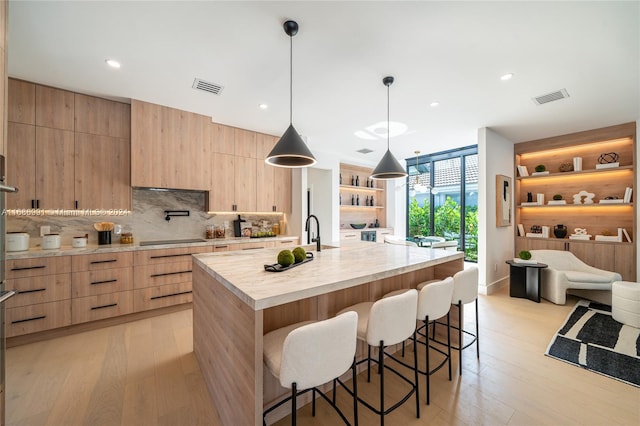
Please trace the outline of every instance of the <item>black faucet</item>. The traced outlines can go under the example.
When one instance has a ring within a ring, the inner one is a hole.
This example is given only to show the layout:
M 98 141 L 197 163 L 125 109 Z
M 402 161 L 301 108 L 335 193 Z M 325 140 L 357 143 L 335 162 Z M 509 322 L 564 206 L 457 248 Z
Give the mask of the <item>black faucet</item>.
M 319 222 L 318 218 L 314 215 L 312 214 L 307 217 L 305 225 L 305 231 L 308 232 L 309 230 L 309 223 L 311 218 L 314 218 L 317 225 L 317 237 L 312 239 L 311 242 L 316 242 L 316 246 L 317 252 L 321 252 L 320 228 Z M 309 243 L 308 236 L 307 238 L 307 243 Z

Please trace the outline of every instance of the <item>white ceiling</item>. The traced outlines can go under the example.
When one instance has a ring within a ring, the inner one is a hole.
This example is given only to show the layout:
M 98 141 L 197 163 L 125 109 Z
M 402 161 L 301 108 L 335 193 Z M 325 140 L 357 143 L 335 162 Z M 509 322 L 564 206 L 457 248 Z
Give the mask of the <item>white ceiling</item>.
M 157 1 L 126 2 L 9 1 L 8 66 L 9 76 L 80 92 L 118 99 L 138 99 L 212 116 L 213 121 L 281 136 L 289 122 L 289 39 L 281 27 L 284 20 L 295 19 L 301 27 L 294 39 L 293 124 L 306 137 L 311 150 L 338 153 L 341 159 L 376 164 L 386 148 L 386 136 L 373 141 L 358 139 L 353 132 L 386 120 L 386 90 L 381 78 L 391 74 L 396 80 L 390 89 L 390 120 L 407 124 L 407 133 L 391 138 L 391 150 L 400 160 L 413 156 L 415 149 L 427 153 L 476 144 L 477 128 L 490 127 L 512 141 L 518 142 L 637 120 L 640 116 L 640 5 L 639 1 L 569 2 L 333 2 Z M 571 97 L 538 107 L 530 98 L 566 88 Z M 195 77 L 225 86 L 220 96 L 191 89 Z M 122 62 L 121 70 L 112 70 L 104 64 L 108 57 Z M 516 76 L 505 83 L 498 78 L 508 71 Z M 364 155 L 354 151 L 367 147 L 375 152 Z M 441 103 L 436 109 L 428 105 L 435 99 Z M 260 102 L 270 105 L 266 111 L 258 109 Z

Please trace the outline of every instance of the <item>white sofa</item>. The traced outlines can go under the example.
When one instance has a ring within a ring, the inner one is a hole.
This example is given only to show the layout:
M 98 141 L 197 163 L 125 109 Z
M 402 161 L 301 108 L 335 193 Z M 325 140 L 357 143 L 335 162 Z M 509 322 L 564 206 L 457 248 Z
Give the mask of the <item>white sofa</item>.
M 531 250 L 532 258 L 539 262 L 547 264 L 548 268 L 541 269 L 542 277 L 541 276 L 542 297 L 556 304 L 565 304 L 567 290 L 580 296 L 603 303 L 611 305 L 611 293 L 612 283 L 623 279 L 619 273 L 602 270 L 588 265 L 583 262 L 569 251 L 551 250 Z
M 399 245 L 413 246 L 417 246 L 417 243 L 410 241 L 408 241 L 404 238 L 392 235 L 385 235 L 384 238 L 384 243 Z

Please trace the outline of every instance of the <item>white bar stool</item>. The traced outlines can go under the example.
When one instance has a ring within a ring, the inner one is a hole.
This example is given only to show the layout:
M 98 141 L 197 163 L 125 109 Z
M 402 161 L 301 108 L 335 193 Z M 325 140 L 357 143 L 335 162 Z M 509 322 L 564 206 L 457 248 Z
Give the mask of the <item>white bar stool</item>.
M 353 391 L 346 389 L 354 398 L 353 404 L 354 412 L 354 425 L 358 425 L 357 404 L 357 377 L 355 359 L 358 318 L 356 312 L 351 311 L 342 313 L 333 318 L 316 322 L 308 321 L 295 324 L 275 330 L 266 334 L 263 339 L 264 362 L 269 370 L 280 381 L 280 385 L 291 390 L 291 395 L 263 412 L 263 424 L 266 425 L 266 415 L 291 399 L 291 424 L 295 426 L 297 414 L 296 397 L 312 389 L 313 393 L 312 406 L 312 413 L 315 417 L 315 407 L 316 391 L 333 407 L 347 425 L 351 424 L 335 403 L 336 381 L 339 377 L 351 368 L 352 372 Z M 333 380 L 333 401 L 316 387 Z
M 449 325 L 448 328 L 452 328 L 458 331 L 458 346 L 450 345 L 451 349 L 459 351 L 459 374 L 462 375 L 462 351 L 475 343 L 476 345 L 477 359 L 480 355 L 479 348 L 478 292 L 478 267 L 472 266 L 456 273 L 453 277 L 454 285 L 451 304 L 458 306 L 458 327 Z M 475 334 L 464 329 L 462 322 L 463 305 L 470 303 L 475 301 Z M 463 333 L 473 338 L 466 344 L 463 343 Z M 434 324 L 433 335 L 433 340 L 445 346 L 444 342 L 435 339 L 435 326 Z
M 375 302 L 363 302 L 344 309 L 340 313 L 348 311 L 356 311 L 358 315 L 358 339 L 367 343 L 368 347 L 367 359 L 359 360 L 358 364 L 366 361 L 368 368 L 367 382 L 370 382 L 370 367 L 372 361 L 378 363 L 380 378 L 380 401 L 379 410 L 358 396 L 358 401 L 380 416 L 380 424 L 384 426 L 384 416 L 402 405 L 414 394 L 416 402 L 416 417 L 420 419 L 419 404 L 418 369 L 414 367 L 414 378 L 413 382 L 396 370 L 384 363 L 384 349 L 388 346 L 398 344 L 411 337 L 413 338 L 415 347 L 415 334 L 418 292 L 412 289 L 397 295 L 381 299 Z M 384 398 L 384 370 L 389 370 L 412 387 L 410 391 L 401 399 L 390 407 L 385 409 Z M 378 346 L 378 360 L 371 358 L 371 346 Z M 414 350 L 414 365 L 417 366 L 417 354 Z
M 416 331 L 416 334 L 425 337 L 425 341 L 417 340 L 417 343 L 425 345 L 425 370 L 418 370 L 420 374 L 426 375 L 426 404 L 430 405 L 430 376 L 442 368 L 447 362 L 448 366 L 449 380 L 452 380 L 451 362 L 450 328 L 447 327 L 447 353 L 440 349 L 429 344 L 428 325 L 445 316 L 447 317 L 447 326 L 450 325 L 450 311 L 454 282 L 453 278 L 449 277 L 443 280 L 432 280 L 422 283 L 417 286 L 419 293 L 416 320 L 423 322 Z M 433 349 L 444 356 L 441 362 L 430 370 L 430 353 L 429 349 Z M 405 290 L 397 290 L 384 296 L 385 298 L 407 291 Z M 394 357 L 394 360 L 410 368 L 414 367 Z M 404 341 L 402 355 L 404 356 Z M 414 345 L 414 352 L 417 348 Z M 420 331 L 424 329 L 424 333 Z

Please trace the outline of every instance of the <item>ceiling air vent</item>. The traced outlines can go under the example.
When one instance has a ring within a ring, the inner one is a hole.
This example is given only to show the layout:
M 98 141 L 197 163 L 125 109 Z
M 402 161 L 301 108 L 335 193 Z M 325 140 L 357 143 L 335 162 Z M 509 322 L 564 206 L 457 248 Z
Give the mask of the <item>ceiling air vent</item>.
M 366 148 L 362 148 L 362 149 L 355 151 L 363 154 L 367 154 L 373 152 L 373 150 Z
M 223 88 L 222 86 L 214 83 L 208 82 L 199 78 L 195 78 L 192 87 L 196 89 L 204 91 L 217 95 L 219 95 Z
M 533 102 L 538 105 L 540 105 L 570 97 L 566 89 L 562 89 L 557 91 L 547 94 L 532 98 Z

